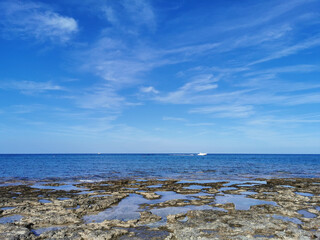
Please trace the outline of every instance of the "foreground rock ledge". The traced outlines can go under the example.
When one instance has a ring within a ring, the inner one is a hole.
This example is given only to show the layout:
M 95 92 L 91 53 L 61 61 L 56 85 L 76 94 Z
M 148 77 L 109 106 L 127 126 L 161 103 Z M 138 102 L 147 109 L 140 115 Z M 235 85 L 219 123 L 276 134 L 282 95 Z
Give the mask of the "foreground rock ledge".
M 173 180 L 129 180 L 107 181 L 88 183 L 73 183 L 72 189 L 63 188 L 64 184 L 57 182 L 42 183 L 40 187 L 30 183 L 21 183 L 21 185 L 13 185 L 9 183 L 2 183 L 0 189 L 0 239 L 320 239 L 320 179 L 312 178 L 305 179 L 294 178 L 290 179 L 258 179 L 254 181 L 209 181 L 193 182 Z

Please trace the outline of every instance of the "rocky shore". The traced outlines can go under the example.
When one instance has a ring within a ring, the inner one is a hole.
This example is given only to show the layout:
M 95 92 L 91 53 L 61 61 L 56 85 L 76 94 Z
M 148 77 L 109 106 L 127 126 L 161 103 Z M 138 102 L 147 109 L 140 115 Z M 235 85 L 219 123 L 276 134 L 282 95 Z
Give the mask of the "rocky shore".
M 8 182 L 0 183 L 0 239 L 169 239 L 300 239 L 320 239 L 320 179 L 309 178 L 305 179 L 291 178 L 293 179 L 259 179 L 244 181 L 201 180 L 197 181 L 160 180 L 122 180 L 91 182 L 64 183 L 58 182 L 16 183 Z

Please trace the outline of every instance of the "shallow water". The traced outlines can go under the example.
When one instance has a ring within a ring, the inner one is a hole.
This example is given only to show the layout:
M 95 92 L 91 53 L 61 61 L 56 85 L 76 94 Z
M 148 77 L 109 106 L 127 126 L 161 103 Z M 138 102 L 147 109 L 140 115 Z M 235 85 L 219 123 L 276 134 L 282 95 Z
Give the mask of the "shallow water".
M 16 208 L 14 207 L 2 207 L 4 208 L 0 208 L 0 210 L 10 210 Z
M 277 205 L 275 202 L 271 201 L 267 201 L 250 198 L 247 198 L 246 195 L 240 195 L 226 194 L 222 196 L 216 196 L 215 201 L 215 203 L 220 204 L 230 203 L 234 203 L 235 205 L 235 209 L 238 210 L 249 210 L 251 206 L 256 205 L 268 204 L 276 206 Z
M 37 236 L 39 236 L 44 233 L 49 231 L 53 231 L 62 229 L 64 227 L 48 227 L 44 228 L 34 229 L 31 231 Z
M 146 186 L 149 188 L 161 188 L 162 186 L 162 184 L 156 184 L 158 185 L 154 185 Z
M 53 180 L 64 179 L 89 181 L 93 180 L 127 178 L 147 178 L 162 179 L 166 178 L 203 180 L 218 179 L 251 180 L 247 178 L 266 177 L 319 177 L 320 173 L 314 169 L 320 169 L 320 155 L 252 154 L 209 154 L 203 158 L 195 155 L 163 154 L 51 154 L 0 154 L 0 171 L 1 181 L 16 179 L 27 180 L 39 180 L 44 179 Z
M 145 203 L 147 203 L 151 200 L 148 200 L 137 194 L 130 194 L 129 196 L 123 199 L 115 206 L 107 209 L 95 215 L 88 215 L 83 218 L 86 223 L 91 222 L 101 222 L 105 220 L 111 220 L 116 219 L 124 221 L 126 221 L 134 219 L 138 219 L 140 216 L 139 211 L 142 211 L 139 209 L 139 205 Z
M 306 196 L 309 197 L 314 196 L 314 195 L 310 193 L 300 192 L 294 192 L 297 194 L 302 196 Z
M 24 217 L 20 215 L 11 215 L 13 216 L 9 216 L 0 218 L 0 224 L 12 223 L 20 220 Z
M 187 187 L 183 187 L 186 189 L 190 189 L 195 190 L 200 189 L 211 188 L 209 187 L 198 185 L 191 185 Z
M 280 185 L 280 186 L 288 188 L 295 188 L 293 186 L 287 185 Z
M 298 210 L 300 211 L 296 211 L 304 217 L 307 218 L 314 218 L 318 215 L 308 212 L 310 211 L 304 210 Z
M 183 199 L 189 200 L 194 199 L 198 196 L 208 195 L 210 194 L 200 193 L 188 195 L 179 194 L 171 191 L 159 191 L 155 194 L 161 195 L 160 199 L 149 200 L 138 194 L 129 194 L 129 196 L 121 200 L 118 204 L 99 213 L 95 215 L 88 215 L 83 218 L 85 222 L 101 222 L 105 220 L 111 220 L 116 219 L 126 221 L 134 219 L 138 219 L 140 216 L 139 212 L 143 211 L 147 209 L 141 209 L 140 206 L 142 204 L 155 204 L 168 201 L 170 200 Z M 152 212 L 155 211 L 164 214 L 173 214 L 173 212 L 170 212 L 170 209 L 175 211 L 182 212 L 186 212 L 190 210 L 211 209 L 213 209 L 213 207 L 202 205 L 204 206 L 193 206 L 189 205 L 191 206 L 175 207 L 157 208 L 157 210 L 153 209 L 149 210 Z
M 36 183 L 38 184 L 35 184 L 31 186 L 32 188 L 41 189 L 48 189 L 57 191 L 61 190 L 63 191 L 80 190 L 85 190 L 85 188 L 80 188 L 76 186 L 75 186 L 72 184 L 67 184 L 59 186 L 46 186 L 40 183 Z
M 282 220 L 284 221 L 288 221 L 292 222 L 296 224 L 300 224 L 304 223 L 300 220 L 296 218 L 292 218 L 284 216 L 278 215 L 273 215 L 272 217 L 276 219 Z
M 70 200 L 72 198 L 58 198 L 56 199 L 62 201 L 66 200 Z

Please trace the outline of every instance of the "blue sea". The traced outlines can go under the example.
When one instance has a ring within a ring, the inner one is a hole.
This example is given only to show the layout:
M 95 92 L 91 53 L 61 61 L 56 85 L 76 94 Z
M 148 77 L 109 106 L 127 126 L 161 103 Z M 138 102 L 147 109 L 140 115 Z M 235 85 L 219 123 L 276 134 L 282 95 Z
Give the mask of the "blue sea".
M 0 154 L 0 181 L 19 180 L 96 180 L 106 180 L 126 178 L 145 179 L 228 179 L 240 180 L 259 178 L 275 178 L 298 177 L 308 178 L 313 177 L 320 177 L 320 155 L 287 155 L 283 154 L 279 155 L 267 154 L 209 154 L 206 156 L 197 156 L 197 154 Z

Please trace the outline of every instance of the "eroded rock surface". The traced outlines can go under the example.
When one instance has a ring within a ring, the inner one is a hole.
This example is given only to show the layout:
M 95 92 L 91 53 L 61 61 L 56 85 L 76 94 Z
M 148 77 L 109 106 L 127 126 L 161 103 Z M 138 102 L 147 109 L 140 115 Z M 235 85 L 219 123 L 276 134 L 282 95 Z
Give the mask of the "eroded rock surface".
M 0 187 L 0 239 L 273 239 L 320 239 L 320 179 L 296 179 L 259 179 L 255 181 L 199 181 L 157 180 L 124 180 L 66 184 L 59 182 L 8 184 Z

